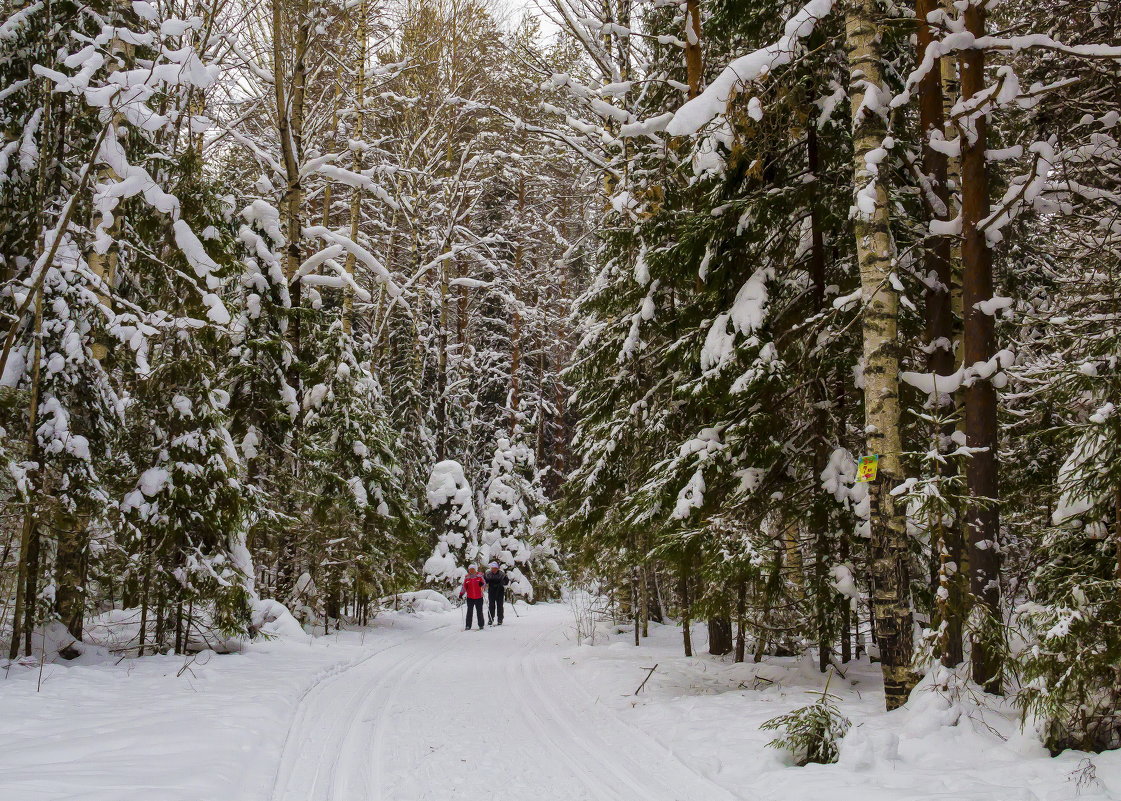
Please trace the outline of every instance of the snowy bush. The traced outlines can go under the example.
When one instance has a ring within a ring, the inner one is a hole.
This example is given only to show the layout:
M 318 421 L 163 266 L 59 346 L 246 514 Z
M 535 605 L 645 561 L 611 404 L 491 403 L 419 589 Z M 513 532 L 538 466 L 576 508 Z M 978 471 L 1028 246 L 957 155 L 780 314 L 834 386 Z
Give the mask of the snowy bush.
M 765 730 L 781 731 L 783 733 L 767 744 L 772 747 L 789 751 L 793 756 L 797 765 L 802 766 L 812 763 L 829 764 L 836 762 L 839 754 L 839 744 L 851 726 L 851 721 L 841 713 L 836 704 L 837 697 L 829 694 L 828 683 L 816 702 L 764 722 L 760 727 Z

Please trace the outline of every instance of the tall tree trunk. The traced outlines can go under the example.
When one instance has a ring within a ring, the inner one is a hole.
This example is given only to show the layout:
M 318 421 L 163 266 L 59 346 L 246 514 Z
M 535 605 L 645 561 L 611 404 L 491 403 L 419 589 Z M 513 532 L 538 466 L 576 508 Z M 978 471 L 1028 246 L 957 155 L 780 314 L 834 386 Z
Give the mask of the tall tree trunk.
M 286 29 L 292 22 L 285 19 L 281 7 L 283 0 L 271 0 L 272 24 L 272 50 L 275 115 L 285 181 L 285 191 L 280 202 L 286 240 L 284 273 L 289 285 L 290 309 L 284 321 L 287 336 L 293 355 L 286 378 L 295 393 L 297 406 L 302 406 L 302 390 L 299 369 L 301 354 L 301 326 L 302 282 L 296 279 L 302 260 L 302 228 L 305 194 L 301 173 L 306 75 L 306 56 L 310 35 L 310 23 L 306 0 L 299 0 L 292 4 L 296 32 L 290 77 L 286 65 L 284 45 Z M 278 588 L 290 589 L 298 572 L 295 564 L 297 531 L 286 525 L 281 534 Z M 293 441 L 288 466 L 292 479 L 299 475 L 301 461 L 294 455 L 298 452 L 299 420 L 298 416 L 292 424 Z M 289 512 L 293 511 L 294 499 L 290 494 L 285 502 Z M 290 78 L 291 92 L 286 89 Z
M 638 564 L 633 564 L 631 571 L 631 592 L 632 614 L 634 628 L 633 635 L 634 645 L 638 647 L 641 643 L 641 601 L 640 580 L 641 576 Z
M 88 515 L 80 509 L 72 510 L 61 508 L 54 516 L 54 526 L 57 539 L 56 568 L 55 611 L 72 637 L 79 641 L 82 637 L 86 602 L 86 583 L 89 539 L 87 529 Z M 76 651 L 71 651 L 74 657 L 78 655 Z
M 286 24 L 281 7 L 283 0 L 272 0 L 273 73 L 275 112 L 286 185 L 281 201 L 287 241 L 285 263 L 285 275 L 289 282 L 294 282 L 302 259 L 301 250 L 304 191 L 300 167 L 302 148 L 306 83 L 306 57 L 310 34 L 310 23 L 305 0 L 295 3 L 296 35 L 291 74 L 291 93 L 286 92 L 288 81 L 284 51 Z M 298 356 L 300 342 L 300 321 L 298 311 L 301 285 L 297 281 L 291 285 L 293 314 L 289 322 L 289 335 Z
M 708 619 L 707 623 L 709 642 L 708 652 L 712 655 L 721 656 L 732 652 L 733 648 L 732 626 L 729 618 L 725 616 L 716 616 Z
M 509 288 L 514 303 L 511 342 L 512 346 L 511 359 L 509 409 L 511 434 L 519 421 L 521 396 L 522 318 L 519 306 L 518 291 L 516 284 Z M 526 196 L 525 175 L 521 174 L 518 181 L 518 222 L 524 219 Z M 521 276 L 525 259 L 525 247 L 520 241 L 515 248 L 514 261 L 514 276 Z
M 141 610 L 138 637 L 138 656 L 144 656 L 146 635 L 150 605 L 150 592 L 152 567 L 151 563 L 152 557 L 152 538 L 150 534 L 145 538 L 145 546 L 143 554 L 143 574 L 141 590 Z
M 746 606 L 747 578 L 742 575 L 737 579 L 736 592 L 736 633 L 734 662 L 741 663 L 745 661 L 746 643 Z
M 15 660 L 19 654 L 21 627 L 26 641 L 26 654 L 31 654 L 31 632 L 34 623 L 35 595 L 33 574 L 37 573 L 39 543 L 37 502 L 39 494 L 34 486 L 40 470 L 36 469 L 27 472 L 28 496 L 22 524 L 12 623 L 12 636 L 9 649 L 9 659 Z M 28 411 L 27 448 L 28 460 L 34 464 L 40 464 L 41 456 L 37 433 L 42 354 L 42 290 L 39 286 L 35 291 L 34 345 L 32 349 L 32 373 Z
M 366 93 L 366 68 L 368 37 L 368 0 L 363 0 L 359 8 L 357 39 L 359 53 L 355 86 L 355 108 L 356 117 L 352 138 L 357 141 L 363 141 L 365 133 Z M 349 236 L 352 241 L 357 242 L 361 217 L 361 208 L 363 197 L 363 190 L 357 186 L 352 189 L 350 208 L 350 225 Z M 353 292 L 349 286 L 344 289 L 343 304 L 343 327 L 348 334 L 351 330 L 352 318 Z M 353 156 L 353 170 L 359 174 L 364 167 L 364 157 L 362 148 L 355 148 Z M 353 252 L 348 251 L 344 268 L 353 280 L 356 263 L 356 258 Z
M 522 333 L 522 320 L 520 312 L 515 309 L 511 339 L 511 353 L 509 403 L 509 426 L 512 433 L 519 420 L 519 416 L 521 400 L 521 365 L 522 347 L 521 343 Z
M 686 0 L 685 41 L 685 51 L 688 91 L 688 98 L 692 99 L 700 94 L 703 69 L 701 45 L 700 0 Z
M 876 0 L 849 0 L 846 11 L 846 47 L 848 54 L 854 152 L 854 184 L 857 212 L 853 223 L 863 299 L 863 342 L 866 439 L 869 452 L 879 455 L 879 480 L 869 486 L 873 598 L 887 709 L 895 709 L 905 702 L 916 681 L 911 669 L 913 623 L 910 602 L 907 541 L 902 504 L 890 493 L 902 480 L 899 382 L 898 295 L 891 282 L 895 254 L 887 189 L 877 161 L 886 137 L 885 120 L 874 110 L 882 106 L 881 28 Z
M 975 377 L 965 390 L 965 422 L 967 446 L 974 450 L 967 462 L 968 501 L 965 518 L 968 542 L 971 602 L 994 624 L 1000 619 L 1000 573 L 998 492 L 998 442 L 996 389 L 990 380 Z M 983 109 L 962 119 L 962 244 L 964 332 L 963 349 L 965 367 L 990 360 L 995 355 L 995 329 L 993 316 L 986 313 L 977 305 L 993 297 L 992 253 L 980 224 L 989 214 L 989 179 L 985 152 L 987 144 L 987 122 Z M 974 680 L 992 694 L 1001 692 L 1001 651 L 991 640 L 997 634 L 994 627 L 984 623 L 971 634 L 972 673 Z M 985 89 L 985 51 L 979 48 L 962 51 L 959 60 L 963 100 L 967 103 Z M 978 38 L 985 36 L 985 12 L 982 5 L 971 1 L 963 15 L 966 30 Z
M 828 669 L 831 647 L 830 620 L 834 597 L 834 591 L 829 581 L 830 537 L 827 499 L 816 485 L 811 516 L 814 547 L 814 575 L 815 611 L 818 642 L 819 669 L 823 674 Z M 821 200 L 818 184 L 820 177 L 820 159 L 817 129 L 811 114 L 807 132 L 807 164 L 810 175 L 815 179 L 811 185 L 810 206 L 811 241 L 810 274 L 812 285 L 813 315 L 825 312 L 826 283 L 826 257 L 820 212 Z M 817 484 L 826 466 L 829 456 L 829 443 L 827 438 L 828 416 L 828 388 L 825 376 L 815 376 L 811 388 L 813 405 L 812 418 L 813 482 Z
M 447 459 L 448 421 L 447 423 L 448 405 L 447 391 L 448 387 L 448 305 L 449 286 L 447 260 L 441 263 L 440 284 L 439 328 L 437 338 L 437 360 L 435 421 L 436 425 L 436 456 L 438 462 Z
M 944 234 L 928 238 L 923 252 L 926 302 L 927 371 L 937 376 L 949 376 L 955 372 L 956 360 L 953 345 L 957 337 L 952 305 L 952 288 L 955 282 L 953 266 L 953 239 Z M 941 662 L 949 668 L 962 662 L 962 597 L 959 575 L 962 545 L 960 522 L 956 517 L 945 521 L 939 520 L 930 538 L 934 552 L 937 607 L 938 617 L 942 623 L 939 648 Z M 933 218 L 946 224 L 955 217 L 948 180 L 948 157 L 931 146 L 931 135 L 944 135 L 946 122 L 942 59 L 937 59 L 919 86 L 919 118 L 922 137 L 922 171 L 929 184 L 927 195 Z M 917 34 L 917 60 L 921 62 L 934 39 L 931 28 L 926 22 L 927 16 L 941 7 L 939 0 L 916 0 Z M 951 418 L 935 431 L 940 452 L 953 450 L 951 438 L 957 426 Z M 952 458 L 941 467 L 943 477 L 950 481 L 957 469 Z M 953 406 L 953 396 L 937 393 L 934 400 L 938 407 Z
M 681 606 L 681 618 L 683 634 L 683 640 L 684 656 L 689 657 L 693 656 L 693 648 L 691 632 L 692 619 L 691 614 L 691 602 L 690 581 L 692 569 L 692 553 L 687 547 L 679 566 L 680 573 L 678 583 L 679 598 Z
M 644 563 L 640 568 L 639 581 L 640 579 L 640 600 L 641 612 L 642 634 L 644 638 L 649 636 L 650 605 L 649 586 L 646 567 Z

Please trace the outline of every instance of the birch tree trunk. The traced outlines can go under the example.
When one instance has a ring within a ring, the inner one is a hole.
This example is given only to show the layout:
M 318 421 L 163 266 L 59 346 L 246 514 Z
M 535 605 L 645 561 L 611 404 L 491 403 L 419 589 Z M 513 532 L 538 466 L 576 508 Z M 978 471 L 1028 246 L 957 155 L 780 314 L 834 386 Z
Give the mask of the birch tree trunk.
M 351 138 L 359 142 L 364 141 L 365 129 L 366 97 L 366 65 L 368 41 L 368 3 L 364 0 L 360 5 L 357 36 L 359 59 L 355 85 L 355 125 Z M 350 202 L 350 223 L 349 238 L 357 243 L 361 216 L 361 206 L 364 194 L 361 188 L 356 186 L 352 190 Z M 353 292 L 349 286 L 344 289 L 343 304 L 343 327 L 348 334 L 351 330 L 352 320 Z M 353 157 L 353 171 L 360 174 L 365 165 L 362 148 L 356 148 Z M 343 267 L 353 280 L 356 263 L 356 258 L 353 252 L 348 251 Z
M 880 41 L 879 11 L 875 0 L 849 0 L 846 10 L 845 28 L 850 78 L 850 98 L 854 152 L 854 187 L 857 211 L 853 222 L 862 289 L 865 429 L 868 451 L 879 456 L 879 479 L 869 486 L 871 505 L 872 599 L 887 709 L 895 709 L 904 703 L 916 681 L 911 669 L 913 619 L 911 613 L 904 509 L 891 492 L 902 480 L 899 383 L 898 295 L 892 283 L 895 253 L 887 189 L 879 170 L 886 134 Z
M 275 107 L 274 111 L 285 178 L 285 190 L 280 203 L 286 241 L 284 273 L 290 288 L 290 311 L 285 321 L 287 337 L 294 354 L 286 378 L 296 393 L 297 405 L 302 401 L 298 368 L 301 345 L 301 328 L 299 311 L 301 304 L 301 283 L 295 280 L 301 261 L 302 221 L 305 196 L 300 169 L 302 150 L 307 48 L 310 37 L 310 24 L 305 0 L 299 0 L 291 5 L 296 24 L 296 31 L 291 70 L 287 68 L 284 48 L 286 28 L 291 21 L 285 18 L 282 7 L 283 0 L 272 0 L 272 59 Z M 285 528 L 279 551 L 278 590 L 284 598 L 293 587 L 297 576 L 295 532 Z M 290 465 L 293 476 L 299 473 L 299 461 L 291 457 Z M 293 423 L 293 434 L 298 437 L 297 422 Z M 290 495 L 287 502 L 289 512 L 293 511 Z M 286 89 L 290 81 L 291 93 Z
M 304 199 L 304 191 L 300 169 L 302 153 L 303 124 L 306 81 L 306 59 L 310 33 L 310 25 L 305 1 L 294 3 L 296 22 L 296 37 L 290 76 L 284 58 L 285 21 L 281 6 L 284 0 L 272 0 L 273 75 L 276 121 L 286 184 L 281 203 L 287 241 L 285 264 L 285 274 L 289 281 L 293 280 L 301 263 L 302 218 Z M 290 334 L 295 349 L 299 349 L 299 316 L 295 313 L 291 320 Z M 292 286 L 292 306 L 295 311 L 299 308 L 300 288 L 298 282 Z M 290 80 L 291 94 L 285 91 Z

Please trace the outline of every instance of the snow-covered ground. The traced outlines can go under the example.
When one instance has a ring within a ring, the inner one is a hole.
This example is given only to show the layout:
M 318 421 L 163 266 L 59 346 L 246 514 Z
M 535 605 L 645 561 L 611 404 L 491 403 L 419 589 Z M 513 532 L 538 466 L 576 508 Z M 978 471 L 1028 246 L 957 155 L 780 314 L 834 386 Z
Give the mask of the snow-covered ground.
M 808 662 L 788 658 L 741 666 L 710 656 L 680 657 L 679 630 L 655 625 L 641 649 L 624 633 L 609 634 L 594 646 L 576 645 L 572 615 L 566 605 L 519 606 L 502 627 L 464 633 L 459 613 L 383 614 L 371 629 L 300 641 L 253 643 L 243 653 L 187 659 L 160 656 L 98 665 L 46 665 L 38 693 L 38 670 L 15 665 L 0 686 L 0 801 L 453 801 L 491 797 L 535 801 L 817 801 L 1057 801 L 1121 799 L 1121 754 L 1066 754 L 1051 760 L 1030 734 L 1021 734 L 1014 713 L 920 690 L 905 710 L 885 716 L 875 666 L 854 664 L 830 684 L 853 723 L 837 766 L 792 767 L 784 754 L 766 746 L 774 733 L 759 731 L 759 723 L 812 700 L 825 681 Z M 653 664 L 659 665 L 639 696 L 634 692 Z

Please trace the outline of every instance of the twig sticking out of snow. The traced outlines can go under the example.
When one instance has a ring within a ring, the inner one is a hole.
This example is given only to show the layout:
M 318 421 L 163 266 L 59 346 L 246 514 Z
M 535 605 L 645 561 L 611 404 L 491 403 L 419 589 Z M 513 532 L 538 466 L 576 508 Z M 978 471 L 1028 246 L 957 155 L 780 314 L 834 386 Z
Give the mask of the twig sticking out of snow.
M 639 694 L 642 690 L 659 665 L 656 663 L 655 665 L 648 669 L 648 673 L 636 690 L 634 694 L 635 695 Z

